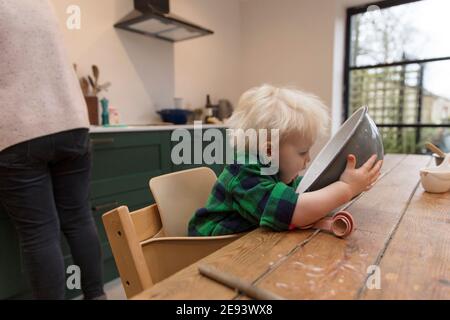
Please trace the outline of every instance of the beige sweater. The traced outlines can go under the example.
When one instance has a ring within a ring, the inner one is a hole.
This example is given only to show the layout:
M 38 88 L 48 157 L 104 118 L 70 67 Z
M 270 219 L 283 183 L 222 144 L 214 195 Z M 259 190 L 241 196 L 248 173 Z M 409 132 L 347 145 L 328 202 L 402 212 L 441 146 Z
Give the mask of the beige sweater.
M 38 137 L 67 130 L 78 128 L 89 128 L 89 124 L 86 106 L 78 81 L 65 49 L 60 27 L 52 6 L 47 0 L 0 0 L 0 151 L 15 144 Z

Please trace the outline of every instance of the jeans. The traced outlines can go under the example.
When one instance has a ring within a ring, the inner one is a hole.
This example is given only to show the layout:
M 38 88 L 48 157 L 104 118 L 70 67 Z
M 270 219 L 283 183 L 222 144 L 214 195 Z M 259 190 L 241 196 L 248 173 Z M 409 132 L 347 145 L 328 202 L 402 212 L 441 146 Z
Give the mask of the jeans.
M 92 164 L 88 129 L 76 129 L 41 137 L 14 145 L 0 152 L 0 202 L 11 219 L 17 231 L 23 256 L 24 265 L 30 279 L 33 297 L 37 299 L 65 299 L 66 273 L 61 245 L 61 230 L 67 239 L 74 262 L 81 269 L 81 286 L 85 299 L 92 299 L 104 295 L 102 276 L 102 264 L 101 249 L 97 231 L 89 204 L 89 184 Z

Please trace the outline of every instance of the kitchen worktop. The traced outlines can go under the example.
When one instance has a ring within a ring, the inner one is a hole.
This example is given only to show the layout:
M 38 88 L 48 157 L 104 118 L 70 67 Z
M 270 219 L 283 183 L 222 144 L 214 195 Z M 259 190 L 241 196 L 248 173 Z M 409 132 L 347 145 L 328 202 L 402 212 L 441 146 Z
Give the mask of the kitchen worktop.
M 129 125 L 107 126 L 108 127 L 102 126 L 90 126 L 90 133 L 101 133 L 124 132 L 149 131 L 163 131 L 179 129 L 194 129 L 194 124 L 186 124 L 184 125 Z M 202 124 L 201 127 L 202 129 L 213 128 L 226 128 L 227 126 L 223 124 Z

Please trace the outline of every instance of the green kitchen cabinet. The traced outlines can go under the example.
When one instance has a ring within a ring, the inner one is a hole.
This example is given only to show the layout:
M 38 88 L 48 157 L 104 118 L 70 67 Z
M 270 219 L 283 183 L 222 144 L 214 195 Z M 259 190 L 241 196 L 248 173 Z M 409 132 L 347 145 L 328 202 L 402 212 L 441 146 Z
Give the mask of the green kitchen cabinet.
M 132 211 L 152 204 L 154 201 L 149 189 L 148 182 L 153 177 L 172 172 L 205 165 L 203 164 L 186 164 L 174 165 L 171 160 L 171 149 L 177 143 L 171 141 L 172 130 L 156 130 L 152 131 L 91 133 L 91 144 L 93 152 L 93 167 L 90 188 L 90 202 L 95 223 L 97 227 L 102 249 L 104 276 L 104 283 L 117 278 L 118 274 L 101 218 L 104 213 L 120 205 L 127 205 Z M 0 209 L 0 299 L 30 298 L 30 292 L 26 274 L 23 267 L 21 251 L 16 233 L 10 220 L 4 211 Z M 73 263 L 68 244 L 64 238 L 61 241 L 66 267 Z M 72 298 L 81 294 L 81 290 L 67 290 L 67 297 Z M 219 175 L 224 165 L 219 164 L 208 165 Z M 201 141 L 203 148 L 209 143 Z M 225 129 L 220 129 L 223 133 Z M 193 130 L 189 130 L 193 134 Z
M 221 131 L 223 141 L 221 151 L 222 155 L 218 157 L 223 162 L 220 163 L 205 164 L 203 154 L 201 158 L 201 163 L 194 163 L 194 152 L 191 152 L 190 162 L 186 164 L 187 163 L 177 164 L 172 164 L 172 171 L 176 171 L 189 169 L 197 167 L 206 166 L 211 168 L 215 172 L 217 176 L 222 172 L 225 152 L 226 148 L 224 143 L 226 143 L 225 133 L 225 129 L 215 129 Z M 203 132 L 199 132 L 192 130 L 188 130 L 190 134 L 191 138 L 191 150 L 194 150 L 195 145 L 201 146 L 202 154 L 205 150 L 206 147 L 214 142 L 208 141 L 204 141 Z M 172 141 L 171 145 L 173 149 L 180 141 Z

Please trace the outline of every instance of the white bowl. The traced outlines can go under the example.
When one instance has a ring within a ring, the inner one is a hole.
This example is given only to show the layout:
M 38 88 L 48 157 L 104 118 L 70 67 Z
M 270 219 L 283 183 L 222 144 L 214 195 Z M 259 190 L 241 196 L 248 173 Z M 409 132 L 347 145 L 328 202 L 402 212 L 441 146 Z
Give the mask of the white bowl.
M 446 192 L 450 190 L 450 153 L 445 158 L 443 162 L 438 166 L 429 167 L 420 169 L 420 173 L 421 183 L 423 187 L 427 192 L 436 193 L 442 193 Z

